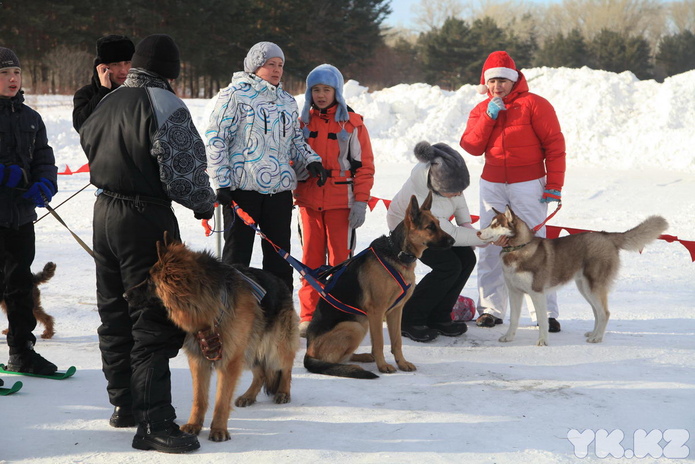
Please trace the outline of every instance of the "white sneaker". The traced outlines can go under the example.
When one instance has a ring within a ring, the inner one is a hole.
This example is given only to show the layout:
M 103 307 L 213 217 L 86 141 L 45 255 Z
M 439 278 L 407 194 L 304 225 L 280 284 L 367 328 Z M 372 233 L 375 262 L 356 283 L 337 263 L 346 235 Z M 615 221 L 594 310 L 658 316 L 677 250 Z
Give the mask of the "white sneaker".
M 299 323 L 299 327 L 300 337 L 305 338 L 306 338 L 306 335 L 308 327 L 310 323 L 310 321 L 303 321 Z

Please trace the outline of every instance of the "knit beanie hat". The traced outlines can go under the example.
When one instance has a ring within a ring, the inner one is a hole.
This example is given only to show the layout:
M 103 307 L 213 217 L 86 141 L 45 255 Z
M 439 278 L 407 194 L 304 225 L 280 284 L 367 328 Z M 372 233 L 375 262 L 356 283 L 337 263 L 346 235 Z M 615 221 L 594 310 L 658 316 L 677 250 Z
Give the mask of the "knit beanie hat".
M 306 82 L 306 89 L 304 106 L 301 114 L 301 118 L 304 123 L 308 124 L 310 120 L 310 111 L 312 103 L 312 87 L 320 84 L 329 86 L 335 89 L 335 98 L 337 107 L 335 119 L 340 122 L 349 121 L 349 116 L 347 106 L 343 96 L 344 79 L 342 74 L 336 67 L 329 64 L 321 64 L 312 70 L 307 77 Z
M 167 79 L 175 79 L 179 76 L 180 70 L 180 58 L 178 46 L 170 36 L 165 34 L 154 34 L 145 38 L 139 42 L 135 49 L 131 64 L 133 68 L 143 68 Z
M 465 162 L 462 156 L 455 150 L 446 144 L 442 143 L 431 145 L 425 141 L 421 141 L 415 146 L 414 153 L 418 161 L 430 164 L 428 184 L 429 188 L 439 194 L 446 193 L 456 193 L 461 192 L 467 188 L 470 184 L 470 176 Z
M 107 63 L 112 63 L 126 61 L 131 61 L 135 48 L 134 44 L 128 37 L 120 35 L 108 35 L 98 39 L 96 43 L 96 49 L 97 53 L 96 60 L 96 64 Z
M 285 57 L 281 48 L 277 45 L 271 42 L 260 42 L 252 46 L 244 60 L 244 71 L 248 73 L 255 73 L 257 69 L 265 64 L 270 58 L 280 58 L 285 62 Z
M 19 60 L 17 56 L 13 51 L 9 49 L 4 47 L 0 47 L 0 69 L 5 68 L 14 67 L 21 68 Z
M 513 82 L 517 82 L 519 75 L 515 63 L 511 57 L 505 51 L 495 51 L 490 54 L 483 65 L 480 84 L 477 91 L 481 94 L 486 94 L 488 91 L 486 84 L 487 81 L 493 78 L 502 78 L 511 80 Z

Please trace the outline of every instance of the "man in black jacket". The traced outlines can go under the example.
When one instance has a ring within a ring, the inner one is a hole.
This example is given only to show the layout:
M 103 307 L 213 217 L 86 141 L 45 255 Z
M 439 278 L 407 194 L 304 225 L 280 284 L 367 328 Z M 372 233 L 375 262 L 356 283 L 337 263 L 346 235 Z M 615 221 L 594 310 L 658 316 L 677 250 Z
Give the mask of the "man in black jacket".
M 53 374 L 57 367 L 34 351 L 35 337 L 32 332 L 36 325 L 36 319 L 33 314 L 33 279 L 31 268 L 35 253 L 35 243 L 34 222 L 37 218 L 35 207 L 45 207 L 57 191 L 57 170 L 52 149 L 48 144 L 46 129 L 40 114 L 24 104 L 20 61 L 12 50 L 0 46 L 0 266 L 3 280 L 0 285 L 7 308 L 9 328 L 7 339 L 10 355 L 7 368 L 13 371 L 44 375 Z
M 163 239 L 165 230 L 175 239 L 180 239 L 178 223 L 171 206 L 172 200 L 192 210 L 198 219 L 210 219 L 213 214 L 215 195 L 209 183 L 204 145 L 185 105 L 174 93 L 169 82 L 179 76 L 180 65 L 178 48 L 170 36 L 158 34 L 145 38 L 137 45 L 128 77 L 123 85 L 105 97 L 80 130 L 82 146 L 89 160 L 91 181 L 100 191 L 94 206 L 93 237 L 97 277 L 97 302 L 102 324 L 98 330 L 104 371 L 110 402 L 116 407 L 109 423 L 115 427 L 139 426 L 132 447 L 167 452 L 186 452 L 199 448 L 197 437 L 180 431 L 174 420 L 176 416 L 172 405 L 169 360 L 176 355 L 184 340 L 184 333 L 169 320 L 162 303 L 152 303 L 145 307 L 130 307 L 123 297 L 124 291 L 144 281 L 157 258 L 156 242 Z
M 79 89 L 74 95 L 73 126 L 77 132 L 104 96 L 124 83 L 131 65 L 131 61 L 135 48 L 133 43 L 128 37 L 120 35 L 108 35 L 98 39 L 96 46 L 97 53 L 94 63 L 94 69 L 91 83 Z

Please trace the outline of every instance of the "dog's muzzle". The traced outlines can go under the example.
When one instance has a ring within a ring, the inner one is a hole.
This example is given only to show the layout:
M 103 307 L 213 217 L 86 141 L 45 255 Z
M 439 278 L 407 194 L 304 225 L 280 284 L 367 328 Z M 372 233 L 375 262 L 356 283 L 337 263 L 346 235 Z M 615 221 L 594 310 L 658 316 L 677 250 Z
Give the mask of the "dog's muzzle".
M 195 337 L 198 342 L 202 352 L 205 358 L 210 361 L 216 361 L 222 359 L 222 344 L 217 326 L 215 327 L 199 331 L 195 335 Z

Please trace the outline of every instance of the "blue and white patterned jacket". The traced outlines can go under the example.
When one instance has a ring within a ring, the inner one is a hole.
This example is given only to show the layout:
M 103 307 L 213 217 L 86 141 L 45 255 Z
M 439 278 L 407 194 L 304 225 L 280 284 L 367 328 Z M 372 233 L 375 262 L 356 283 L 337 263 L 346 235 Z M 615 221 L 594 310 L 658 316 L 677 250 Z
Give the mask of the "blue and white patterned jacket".
M 209 173 L 215 188 L 227 188 L 270 194 L 296 189 L 297 180 L 304 180 L 309 176 L 305 166 L 314 161 L 321 162 L 321 158 L 306 143 L 299 124 L 297 103 L 292 95 L 255 75 L 244 72 L 236 72 L 229 86 L 220 91 L 205 134 L 207 140 L 206 149 Z

